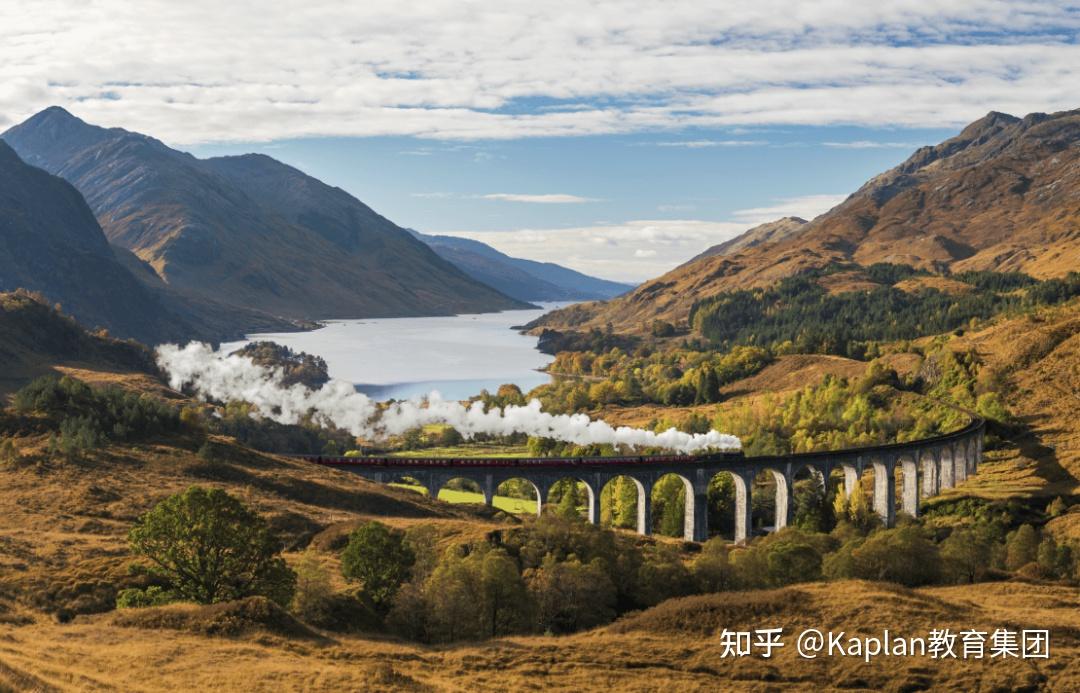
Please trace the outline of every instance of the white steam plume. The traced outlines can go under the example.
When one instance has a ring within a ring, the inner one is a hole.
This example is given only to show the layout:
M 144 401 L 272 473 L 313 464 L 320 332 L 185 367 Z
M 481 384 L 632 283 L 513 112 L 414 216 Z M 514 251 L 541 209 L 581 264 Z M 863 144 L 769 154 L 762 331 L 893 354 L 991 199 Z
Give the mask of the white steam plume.
M 243 356 L 218 354 L 206 344 L 191 343 L 186 346 L 164 345 L 157 349 L 157 362 L 168 373 L 170 384 L 175 390 L 190 385 L 200 396 L 225 401 L 241 400 L 252 403 L 261 415 L 281 423 L 296 423 L 310 411 L 323 426 L 331 423 L 356 435 L 377 440 L 428 424 L 449 424 L 467 438 L 477 434 L 506 435 L 516 433 L 555 439 L 580 445 L 597 444 L 625 445 L 632 448 L 657 447 L 689 453 L 707 450 L 738 450 L 742 445 L 737 437 L 712 430 L 704 434 L 687 434 L 672 428 L 660 433 L 629 427 L 613 427 L 602 420 L 592 421 L 585 414 L 553 415 L 542 411 L 539 400 L 532 400 L 528 405 L 493 408 L 485 412 L 480 401 L 466 407 L 458 402 L 445 400 L 433 392 L 426 402 L 410 401 L 396 403 L 384 409 L 345 381 L 332 380 L 318 390 L 311 390 L 302 385 L 282 386 L 280 370 L 257 365 Z

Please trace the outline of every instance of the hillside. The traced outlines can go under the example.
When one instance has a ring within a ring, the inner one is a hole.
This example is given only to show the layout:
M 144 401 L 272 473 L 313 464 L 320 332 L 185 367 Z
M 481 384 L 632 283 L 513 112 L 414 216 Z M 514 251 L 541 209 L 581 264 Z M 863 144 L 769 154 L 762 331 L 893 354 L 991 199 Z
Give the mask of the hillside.
M 675 323 L 685 322 L 693 302 L 728 290 L 768 285 L 799 272 L 837 262 L 906 264 L 939 272 L 979 269 L 1018 270 L 1040 277 L 1060 276 L 1080 264 L 1080 110 L 1049 114 L 1032 114 L 1022 119 L 994 112 L 966 127 L 960 134 L 938 145 L 919 149 L 904 163 L 871 179 L 837 207 L 809 222 L 793 237 L 694 260 L 616 299 L 549 316 L 543 325 L 556 329 L 601 327 L 611 322 L 617 331 L 640 332 L 656 318 Z
M 39 623 L 21 627 L 5 646 L 0 681 L 16 688 L 44 690 L 164 688 L 177 689 L 434 691 L 583 690 L 655 691 L 776 690 L 823 691 L 858 690 L 1028 690 L 1067 691 L 1080 686 L 1075 668 L 1067 664 L 1080 656 L 1074 612 L 1080 605 L 1074 588 L 1016 582 L 983 585 L 979 591 L 960 586 L 914 590 L 854 581 L 809 585 L 765 592 L 706 595 L 664 604 L 598 631 L 563 637 L 510 637 L 483 643 L 432 648 L 383 639 L 336 635 L 326 639 L 290 639 L 259 623 L 241 637 L 213 637 L 182 630 L 124 626 L 110 615 L 82 618 L 70 625 Z M 867 665 L 860 656 L 798 659 L 792 639 L 805 627 L 879 637 L 882 631 L 923 638 L 933 628 L 990 630 L 1028 625 L 1052 630 L 1051 660 L 937 660 L 879 656 Z M 783 625 L 788 646 L 777 649 L 771 659 L 722 657 L 721 628 L 748 630 Z
M 156 373 L 157 369 L 150 351 L 135 342 L 121 341 L 100 335 L 90 334 L 71 318 L 63 315 L 34 295 L 24 292 L 0 293 L 0 397 L 14 391 L 33 378 L 66 367 L 74 367 L 124 373 Z
M 69 181 L 84 195 L 110 242 L 136 253 L 168 286 L 185 293 L 290 318 L 379 317 L 489 311 L 517 307 L 521 304 L 472 279 L 356 199 L 266 156 L 248 156 L 201 160 L 141 134 L 89 125 L 60 108 L 49 108 L 5 132 L 2 138 L 27 161 Z
M 480 241 L 450 236 L 426 234 L 412 231 L 414 235 L 435 250 L 440 256 L 454 264 L 475 279 L 495 288 L 512 297 L 525 301 L 559 301 L 608 299 L 629 291 L 633 285 L 599 279 L 558 265 L 511 257 Z
M 708 257 L 730 255 L 739 251 L 759 246 L 764 244 L 775 243 L 791 238 L 802 232 L 808 222 L 800 217 L 791 216 L 782 218 L 772 222 L 768 222 L 751 228 L 732 239 L 710 247 L 683 265 L 688 265 Z

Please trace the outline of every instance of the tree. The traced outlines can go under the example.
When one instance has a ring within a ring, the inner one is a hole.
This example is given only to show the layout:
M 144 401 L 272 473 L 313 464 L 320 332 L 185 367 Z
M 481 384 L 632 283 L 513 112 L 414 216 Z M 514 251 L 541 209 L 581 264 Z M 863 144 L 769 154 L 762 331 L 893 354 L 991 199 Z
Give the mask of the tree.
M 865 579 L 895 582 L 908 586 L 917 586 L 931 583 L 937 580 L 940 570 L 940 559 L 937 546 L 927 539 L 918 525 L 913 525 L 894 529 L 875 531 L 863 544 L 851 552 L 853 576 Z
M 398 589 L 408 579 L 416 557 L 406 541 L 405 533 L 388 527 L 382 523 L 371 521 L 353 531 L 341 557 L 342 574 L 348 579 L 360 581 L 364 592 L 381 613 L 385 613 Z
M 575 558 L 559 562 L 550 553 L 539 567 L 528 574 L 528 588 L 536 604 L 538 624 L 541 630 L 556 633 L 566 633 L 607 623 L 615 616 L 616 588 L 598 560 L 585 564 Z
M 718 592 L 737 588 L 737 572 L 729 560 L 729 550 L 725 540 L 719 537 L 714 537 L 706 542 L 702 547 L 702 552 L 694 562 L 691 569 L 699 590 L 703 592 Z
M 172 588 L 184 598 L 207 604 L 256 595 L 265 596 L 282 605 L 287 605 L 294 591 L 295 576 L 280 556 L 281 544 L 262 518 L 224 491 L 194 486 L 164 500 L 140 518 L 129 534 L 129 541 L 133 552 L 150 560 L 154 565 L 152 571 L 168 582 Z
M 822 572 L 822 556 L 813 546 L 797 541 L 780 540 L 769 543 L 766 553 L 766 563 L 768 570 L 769 582 L 775 586 L 781 586 L 820 579 Z
M 647 552 L 638 571 L 637 590 L 637 599 L 644 606 L 652 606 L 670 598 L 690 594 L 694 587 L 692 575 L 677 552 L 673 548 L 663 545 L 656 545 Z
M 492 549 L 482 556 L 480 583 L 486 634 L 494 637 L 500 634 L 513 632 L 520 629 L 525 625 L 529 602 L 529 595 L 516 563 L 503 549 Z
M 305 621 L 317 625 L 323 625 L 332 618 L 334 592 L 331 586 L 329 573 L 322 561 L 313 549 L 309 548 L 303 555 L 296 566 L 296 588 L 291 605 L 292 611 Z
M 1028 564 L 1036 561 L 1037 557 L 1039 542 L 1038 532 L 1029 524 L 1024 524 L 1016 530 L 1008 535 L 1006 542 L 1006 569 L 1015 571 Z
M 944 570 L 954 581 L 964 583 L 974 583 L 983 577 L 992 558 L 992 546 L 985 533 L 966 528 L 957 528 L 940 544 L 940 551 Z
M 427 613 L 427 632 L 430 639 L 438 641 L 452 641 L 464 638 L 480 638 L 483 634 L 479 625 L 477 596 L 479 592 L 478 575 L 460 554 L 452 553 L 444 557 L 425 584 L 423 592 Z

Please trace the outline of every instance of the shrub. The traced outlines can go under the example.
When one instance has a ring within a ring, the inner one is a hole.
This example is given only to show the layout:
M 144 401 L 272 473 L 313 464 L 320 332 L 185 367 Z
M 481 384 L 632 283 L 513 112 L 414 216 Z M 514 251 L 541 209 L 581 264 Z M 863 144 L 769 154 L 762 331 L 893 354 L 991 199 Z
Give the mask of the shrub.
M 116 605 L 117 609 L 151 607 L 163 605 L 182 600 L 181 596 L 175 592 L 156 585 L 152 585 L 144 589 L 132 588 L 121 590 L 116 596 Z
M 0 446 L 0 464 L 7 466 L 17 465 L 21 459 L 19 451 L 14 442 L 11 438 L 5 438 Z
M 236 499 L 220 489 L 206 489 L 196 486 L 169 497 L 140 518 L 128 535 L 132 552 L 147 558 L 154 565 L 150 572 L 165 580 L 180 595 L 187 599 L 206 604 L 254 596 L 264 596 L 280 604 L 288 604 L 294 590 L 295 576 L 280 556 L 281 545 L 262 519 Z
M 907 586 L 916 586 L 934 583 L 940 575 L 940 560 L 937 546 L 926 537 L 919 526 L 912 525 L 895 529 L 877 531 L 869 536 L 862 544 L 851 551 L 851 565 L 852 575 L 844 576 L 894 582 Z

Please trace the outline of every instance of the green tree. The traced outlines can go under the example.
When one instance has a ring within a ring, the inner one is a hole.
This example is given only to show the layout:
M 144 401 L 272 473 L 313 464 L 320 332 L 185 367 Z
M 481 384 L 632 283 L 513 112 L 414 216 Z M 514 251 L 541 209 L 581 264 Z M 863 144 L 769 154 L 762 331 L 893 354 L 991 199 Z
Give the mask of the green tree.
M 663 545 L 656 545 L 646 552 L 638 573 L 636 598 L 642 606 L 652 606 L 672 597 L 684 596 L 693 592 L 694 586 L 693 576 L 677 552 L 673 548 Z
M 986 534 L 969 528 L 957 528 L 940 544 L 940 552 L 944 571 L 957 583 L 975 583 L 983 577 L 991 562 L 992 554 L 992 545 L 988 540 Z
M 526 586 L 516 563 L 504 549 L 493 549 L 483 554 L 480 567 L 481 611 L 484 615 L 486 634 L 492 637 L 521 630 L 526 624 L 530 601 Z
M 350 534 L 349 541 L 341 556 L 341 572 L 347 579 L 359 581 L 365 594 L 380 613 L 385 613 L 398 589 L 408 580 L 415 561 L 415 555 L 406 541 L 406 533 L 388 527 L 382 523 L 371 521 L 359 527 Z
M 1029 524 L 1024 524 L 1016 530 L 1008 535 L 1006 542 L 1006 568 L 1011 571 L 1015 571 L 1028 564 L 1037 561 L 1039 538 L 1037 530 Z
M 928 539 L 918 525 L 911 525 L 889 530 L 879 530 L 870 535 L 862 545 L 852 550 L 853 577 L 894 582 L 908 586 L 931 584 L 938 579 L 940 572 L 940 558 L 937 546 Z
M 701 554 L 693 561 L 692 572 L 698 588 L 701 592 L 718 592 L 736 589 L 738 584 L 736 570 L 729 560 L 729 551 L 726 541 L 719 537 L 714 537 L 706 542 L 702 547 Z
M 566 633 L 607 623 L 615 616 L 616 587 L 598 560 L 584 564 L 576 558 L 558 562 L 550 553 L 540 567 L 528 573 L 528 588 L 536 605 L 537 622 L 541 630 L 557 633 Z
M 477 597 L 480 593 L 479 576 L 473 566 L 466 562 L 465 557 L 453 551 L 442 559 L 423 587 L 424 603 L 427 610 L 427 636 L 434 641 L 452 641 L 465 638 L 480 638 L 486 635 L 480 625 Z
M 295 576 L 280 556 L 281 545 L 262 518 L 222 490 L 193 487 L 164 500 L 139 519 L 128 535 L 133 553 L 146 557 L 153 565 L 152 571 L 168 582 L 175 591 L 187 599 L 207 604 L 256 595 L 263 595 L 285 606 L 294 592 Z
M 354 530 L 349 536 L 349 543 L 341 554 L 341 573 L 348 580 L 360 581 L 362 589 L 380 613 L 385 613 L 398 590 L 408 579 L 417 558 L 405 539 L 405 532 L 387 527 L 380 522 L 370 521 Z
M 771 542 L 766 550 L 766 562 L 770 585 L 779 586 L 820 579 L 822 572 L 822 556 L 815 547 L 803 542 L 782 540 Z

